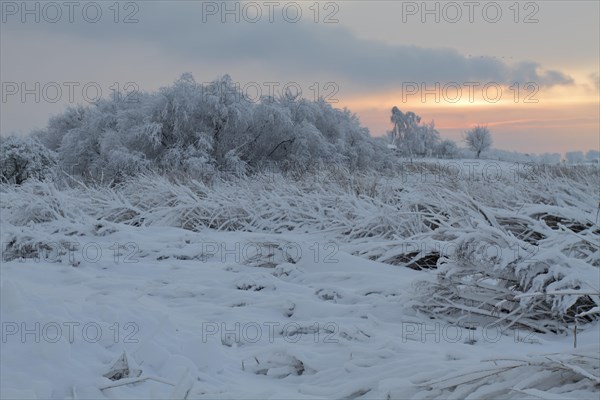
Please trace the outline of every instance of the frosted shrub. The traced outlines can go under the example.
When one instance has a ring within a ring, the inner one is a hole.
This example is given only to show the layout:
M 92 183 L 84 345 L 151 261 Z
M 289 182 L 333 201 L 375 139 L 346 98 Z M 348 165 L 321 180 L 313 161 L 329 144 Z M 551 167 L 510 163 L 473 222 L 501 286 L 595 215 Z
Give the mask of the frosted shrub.
M 36 139 L 32 137 L 21 137 L 11 136 L 0 140 L 0 179 L 5 182 L 13 183 L 19 185 L 29 179 L 43 179 L 51 174 L 52 170 L 56 163 L 56 158 L 55 154 Z

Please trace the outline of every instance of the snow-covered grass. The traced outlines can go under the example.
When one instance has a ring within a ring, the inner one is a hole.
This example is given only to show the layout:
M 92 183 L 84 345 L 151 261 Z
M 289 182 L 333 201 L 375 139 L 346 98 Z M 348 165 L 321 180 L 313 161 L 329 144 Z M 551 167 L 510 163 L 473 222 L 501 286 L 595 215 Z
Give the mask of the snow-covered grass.
M 160 176 L 141 176 L 113 187 L 29 181 L 21 186 L 1 185 L 2 259 L 2 398 L 401 398 L 589 398 L 598 388 L 599 283 L 600 279 L 598 200 L 599 171 L 593 167 L 545 167 L 541 170 L 502 162 L 452 161 L 403 163 L 395 175 L 354 174 L 338 169 L 293 177 L 274 173 L 206 182 L 190 179 L 176 181 Z

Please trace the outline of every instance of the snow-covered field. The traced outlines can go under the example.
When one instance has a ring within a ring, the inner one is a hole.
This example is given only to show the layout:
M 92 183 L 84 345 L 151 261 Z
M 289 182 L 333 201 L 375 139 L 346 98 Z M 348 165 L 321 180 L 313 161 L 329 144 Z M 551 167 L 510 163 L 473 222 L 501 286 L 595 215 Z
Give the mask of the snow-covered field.
M 483 162 L 466 175 L 447 174 L 430 162 L 400 178 L 337 175 L 293 181 L 276 175 L 263 179 L 243 179 L 206 185 L 196 181 L 176 185 L 163 178 L 143 177 L 113 189 L 77 186 L 65 190 L 51 183 L 26 182 L 22 187 L 2 186 L 1 317 L 2 321 L 1 398 L 161 398 L 295 398 L 520 398 L 596 398 L 600 384 L 599 275 L 598 170 L 526 171 L 507 163 L 499 163 L 501 175 L 483 175 Z M 466 161 L 453 161 L 467 171 Z M 577 323 L 576 346 L 573 329 Z

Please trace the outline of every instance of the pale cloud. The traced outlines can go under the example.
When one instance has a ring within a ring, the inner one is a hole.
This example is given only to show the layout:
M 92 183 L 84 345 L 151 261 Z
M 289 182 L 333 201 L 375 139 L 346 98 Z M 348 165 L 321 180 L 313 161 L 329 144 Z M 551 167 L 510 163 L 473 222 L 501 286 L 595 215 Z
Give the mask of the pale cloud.
M 162 57 L 171 57 L 199 62 L 221 63 L 224 73 L 229 72 L 229 65 L 258 64 L 278 77 L 284 74 L 310 79 L 316 74 L 331 76 L 347 85 L 350 81 L 355 89 L 384 89 L 407 82 L 497 82 L 501 84 L 516 82 L 534 82 L 541 86 L 563 85 L 574 83 L 567 73 L 556 70 L 544 70 L 542 65 L 531 60 L 513 63 L 490 57 L 470 57 L 454 49 L 392 44 L 359 37 L 349 29 L 340 25 L 315 24 L 306 20 L 291 24 L 279 18 L 270 23 L 265 17 L 256 23 L 230 21 L 223 24 L 217 17 L 208 18 L 203 23 L 202 2 L 178 2 L 176 6 L 163 2 L 142 3 L 137 18 L 140 22 L 132 24 L 114 23 L 109 17 L 92 24 L 79 19 L 71 23 L 60 21 L 56 23 L 22 24 L 10 18 L 4 28 L 8 31 L 25 29 L 29 32 L 36 31 L 45 36 L 58 33 L 75 35 L 88 41 L 90 47 L 126 40 L 159 48 Z
M 590 30 L 589 25 L 578 29 L 576 19 L 569 19 L 558 33 L 554 20 L 565 15 L 580 15 L 586 19 L 590 13 L 576 13 L 572 7 L 563 13 L 555 6 L 541 9 L 540 24 L 534 26 L 516 25 L 509 21 L 504 26 L 476 25 L 482 37 L 466 25 L 449 26 L 441 24 L 430 27 L 415 23 L 395 28 L 392 2 L 368 2 L 360 12 L 361 2 L 352 3 L 347 14 L 340 13 L 340 24 L 313 24 L 308 13 L 299 23 L 289 23 L 277 17 L 273 24 L 264 19 L 260 23 L 234 22 L 221 23 L 217 16 L 202 22 L 202 2 L 137 2 L 139 9 L 134 16 L 140 22 L 131 24 L 115 23 L 108 7 L 114 3 L 102 2 L 105 14 L 101 21 L 91 24 L 77 17 L 74 22 L 24 24 L 12 17 L 0 26 L 2 55 L 0 62 L 3 81 L 98 81 L 107 93 L 114 82 L 134 81 L 140 89 L 153 90 L 170 83 L 183 72 L 191 71 L 200 82 L 228 73 L 239 82 L 262 81 L 301 81 L 305 90 L 313 82 L 335 81 L 339 86 L 340 107 L 359 98 L 370 98 L 377 109 L 360 106 L 352 107 L 376 135 L 387 130 L 387 107 L 398 103 L 377 95 L 384 93 L 399 93 L 406 82 L 424 84 L 455 82 L 497 83 L 505 87 L 517 82 L 522 86 L 527 82 L 533 82 L 543 88 L 564 92 L 565 101 L 571 99 L 574 88 L 584 85 L 600 89 L 598 72 L 576 75 L 569 67 L 583 54 L 598 54 L 598 49 L 588 44 L 598 40 L 579 37 Z M 1 133 L 18 132 L 25 133 L 35 127 L 43 127 L 49 115 L 64 110 L 66 103 L 38 104 L 11 102 L 3 104 Z M 485 117 L 473 108 L 454 109 L 456 124 L 463 123 L 462 115 L 469 114 L 469 121 L 480 121 Z M 521 120 L 514 111 L 504 110 L 500 113 L 509 120 Z M 476 48 L 475 43 L 489 43 L 488 48 Z M 536 127 L 528 125 L 526 131 L 534 135 Z M 589 71 L 599 66 L 588 64 L 582 70 Z M 585 129 L 586 141 L 590 141 L 590 131 Z M 548 45 L 556 50 L 549 57 Z M 121 9 L 120 19 L 127 14 Z

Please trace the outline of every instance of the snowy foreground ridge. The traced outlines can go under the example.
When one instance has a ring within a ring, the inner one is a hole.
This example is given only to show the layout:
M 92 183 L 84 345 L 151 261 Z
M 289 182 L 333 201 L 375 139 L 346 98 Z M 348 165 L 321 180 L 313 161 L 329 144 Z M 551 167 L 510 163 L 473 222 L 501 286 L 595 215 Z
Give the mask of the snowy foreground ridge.
M 159 177 L 139 177 L 113 188 L 74 185 L 66 189 L 50 183 L 28 181 L 22 186 L 2 186 L 1 342 L 1 398 L 86 398 L 187 399 L 203 398 L 292 399 L 316 398 L 463 399 L 586 399 L 597 398 L 600 387 L 599 275 L 598 170 L 586 167 L 539 172 L 534 177 L 514 174 L 510 165 L 503 165 L 504 175 L 491 182 L 476 175 L 453 180 L 424 163 L 430 174 L 419 171 L 397 179 L 370 176 L 248 177 L 208 184 L 192 181 L 178 184 Z

